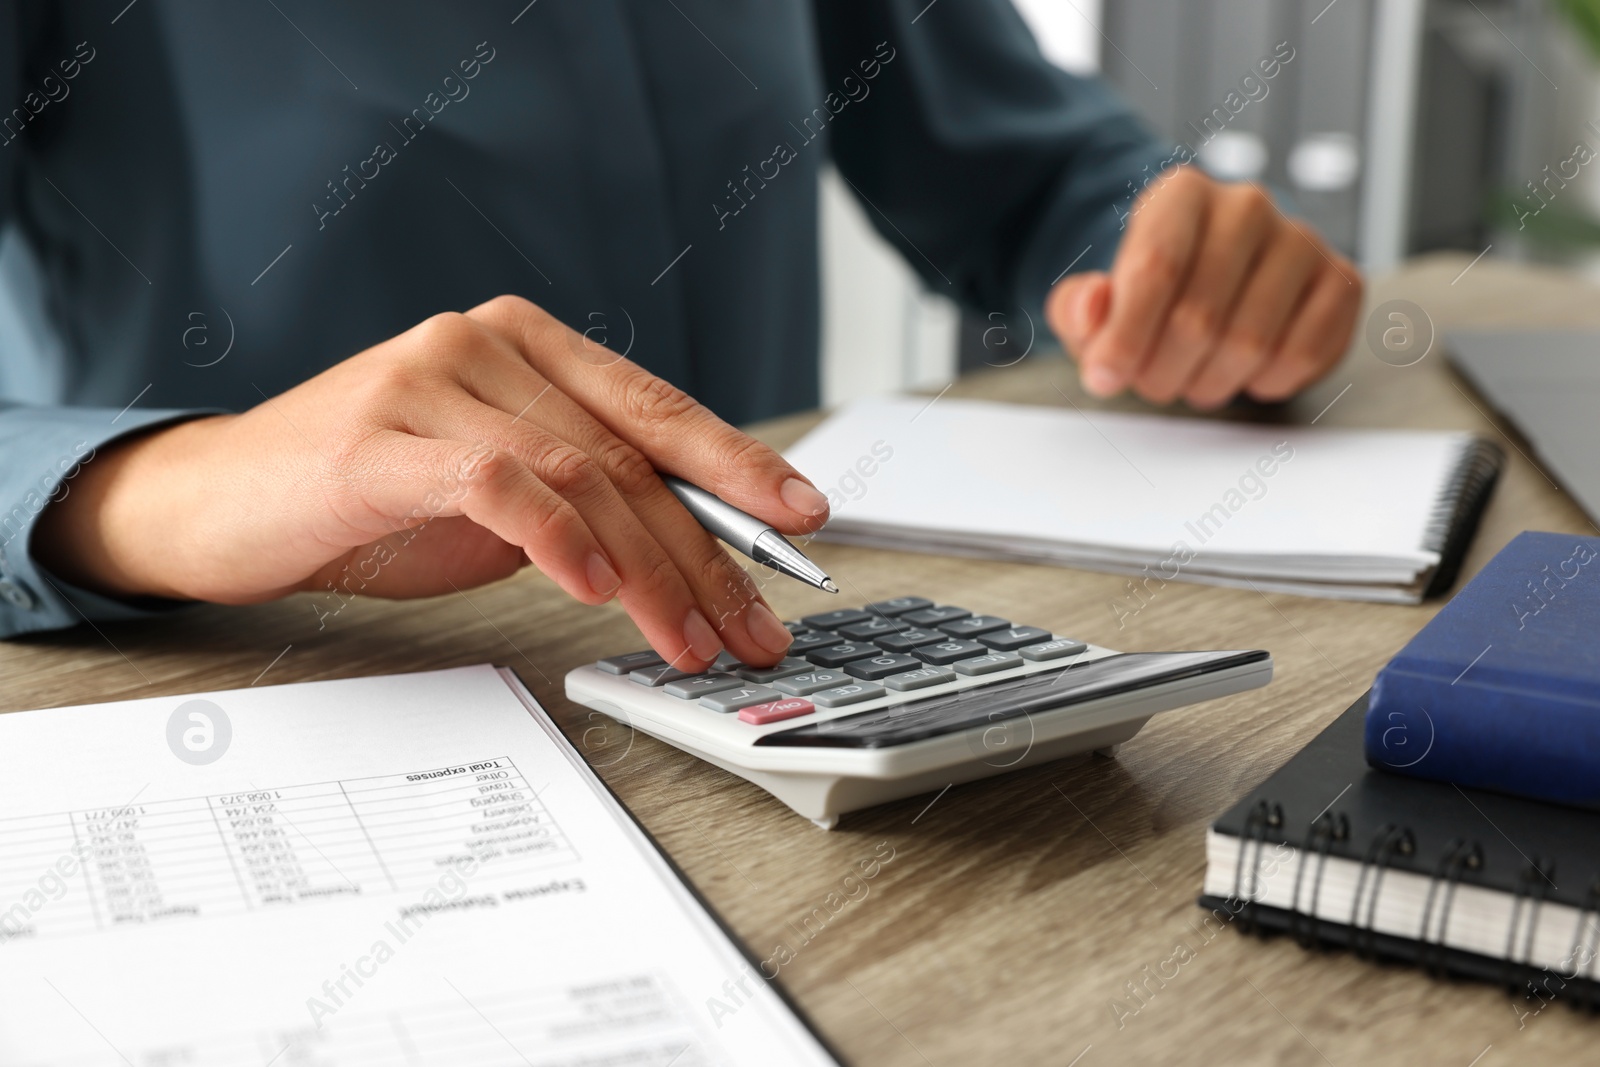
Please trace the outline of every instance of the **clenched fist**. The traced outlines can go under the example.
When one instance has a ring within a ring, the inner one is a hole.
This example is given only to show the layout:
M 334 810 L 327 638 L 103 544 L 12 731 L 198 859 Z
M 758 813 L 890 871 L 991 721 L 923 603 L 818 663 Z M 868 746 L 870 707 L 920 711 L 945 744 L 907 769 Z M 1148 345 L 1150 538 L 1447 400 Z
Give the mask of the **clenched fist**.
M 1261 401 L 1284 400 L 1326 374 L 1345 352 L 1361 305 L 1363 286 L 1359 271 L 1305 224 L 1285 217 L 1266 194 L 1253 184 L 1220 184 L 1188 165 L 1164 171 L 1141 193 L 1130 214 L 1125 235 L 1110 272 L 1083 272 L 1059 282 L 1045 305 L 1050 324 L 1078 364 L 1084 385 L 1090 393 L 1107 398 L 1129 388 L 1150 402 L 1166 404 L 1181 398 L 1200 410 L 1218 407 L 1242 393 Z

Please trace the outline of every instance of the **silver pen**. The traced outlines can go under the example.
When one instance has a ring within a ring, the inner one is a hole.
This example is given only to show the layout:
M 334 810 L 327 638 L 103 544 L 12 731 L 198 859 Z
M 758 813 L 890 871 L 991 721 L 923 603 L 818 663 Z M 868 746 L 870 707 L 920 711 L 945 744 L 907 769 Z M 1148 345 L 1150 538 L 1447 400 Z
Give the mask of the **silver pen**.
M 826 573 L 773 528 L 727 503 L 708 491 L 676 477 L 663 475 L 664 483 L 703 527 L 759 564 L 766 565 L 816 588 L 838 594 L 839 588 Z

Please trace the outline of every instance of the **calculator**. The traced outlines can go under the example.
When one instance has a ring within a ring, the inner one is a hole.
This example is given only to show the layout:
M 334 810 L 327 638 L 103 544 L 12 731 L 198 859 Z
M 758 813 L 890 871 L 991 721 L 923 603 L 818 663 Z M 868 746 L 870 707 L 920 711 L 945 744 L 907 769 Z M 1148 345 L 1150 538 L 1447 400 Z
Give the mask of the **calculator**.
M 1273 661 L 1265 650 L 1118 652 L 1029 625 L 916 596 L 901 596 L 855 608 L 829 611 L 785 623 L 795 639 L 784 660 L 771 667 L 745 666 L 724 652 L 705 673 L 678 671 L 649 650 L 612 656 L 571 670 L 565 679 L 567 697 L 739 775 L 827 830 L 843 813 L 1088 751 L 1110 756 L 1156 713 L 1262 686 L 1271 680 Z

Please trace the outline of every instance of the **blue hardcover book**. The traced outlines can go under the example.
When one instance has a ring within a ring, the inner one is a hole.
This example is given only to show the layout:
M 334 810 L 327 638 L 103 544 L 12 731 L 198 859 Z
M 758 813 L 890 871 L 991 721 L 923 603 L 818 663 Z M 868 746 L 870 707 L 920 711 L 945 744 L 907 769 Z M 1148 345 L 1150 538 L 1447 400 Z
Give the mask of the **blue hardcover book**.
M 1376 676 L 1365 720 L 1365 752 L 1371 766 L 1393 772 L 1587 808 L 1600 808 L 1600 538 L 1526 531 L 1505 547 Z

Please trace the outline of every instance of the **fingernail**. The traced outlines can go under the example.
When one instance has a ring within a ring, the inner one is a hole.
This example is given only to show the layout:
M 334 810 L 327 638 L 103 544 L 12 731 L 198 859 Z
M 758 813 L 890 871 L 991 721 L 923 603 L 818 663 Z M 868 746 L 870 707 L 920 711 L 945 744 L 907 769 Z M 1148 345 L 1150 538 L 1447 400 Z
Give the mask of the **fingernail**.
M 789 648 L 793 641 L 793 637 L 771 610 L 761 601 L 752 601 L 745 610 L 745 623 L 748 634 L 754 642 L 767 651 L 776 654 L 781 654 Z
M 621 586 L 621 578 L 603 555 L 597 552 L 590 555 L 586 569 L 586 576 L 592 590 L 598 595 L 608 597 Z
M 698 609 L 692 609 L 686 617 L 683 630 L 685 640 L 690 650 L 697 658 L 709 661 L 714 659 L 723 648 L 723 644 L 710 624 Z
M 1112 369 L 1101 364 L 1092 364 L 1083 370 L 1082 378 L 1085 389 L 1093 395 L 1104 398 L 1113 396 L 1122 390 L 1125 384 L 1120 374 Z
M 780 495 L 785 505 L 792 510 L 806 516 L 814 516 L 827 512 L 828 502 L 826 496 L 810 484 L 796 477 L 789 477 L 781 486 Z

